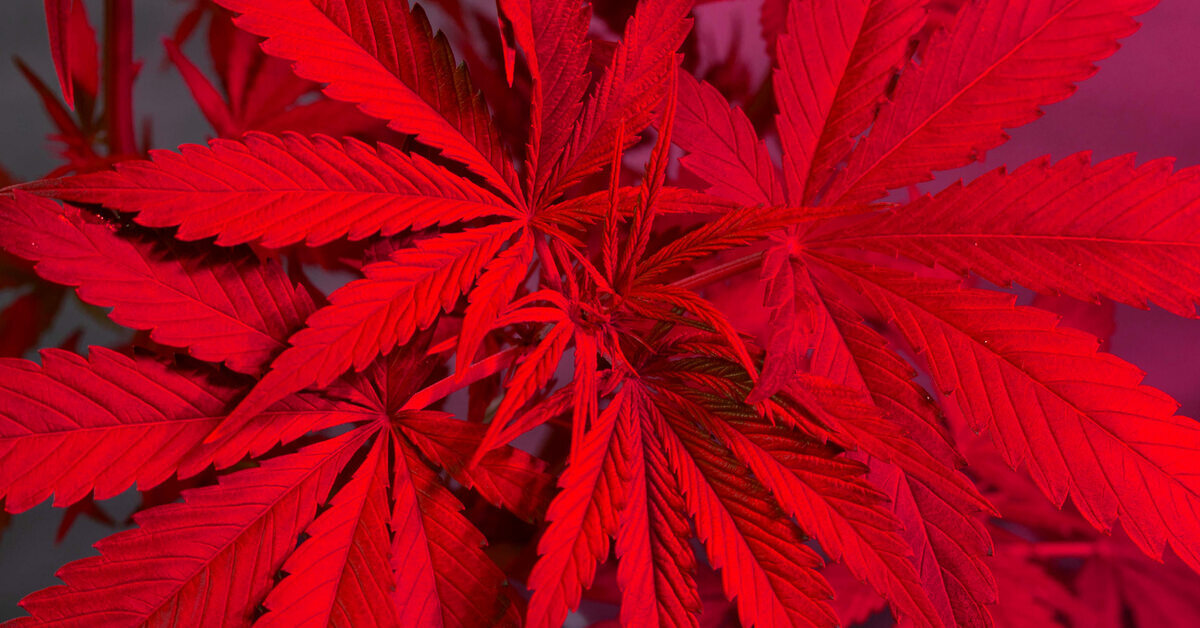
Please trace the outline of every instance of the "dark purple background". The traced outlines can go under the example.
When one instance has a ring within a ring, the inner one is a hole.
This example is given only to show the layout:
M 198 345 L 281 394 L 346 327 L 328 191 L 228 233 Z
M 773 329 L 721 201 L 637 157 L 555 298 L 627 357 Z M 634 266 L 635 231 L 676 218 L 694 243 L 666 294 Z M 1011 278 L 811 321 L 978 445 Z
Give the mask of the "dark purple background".
M 1174 156 L 1179 167 L 1200 165 L 1200 3 L 1193 0 L 1162 0 L 1161 6 L 1144 16 L 1142 30 L 1125 41 L 1116 56 L 1102 62 L 1100 74 L 1082 84 L 1075 97 L 1047 108 L 1045 118 L 1011 132 L 1012 141 L 988 154 L 986 162 L 957 171 L 922 189 L 933 191 L 952 178 L 969 178 L 998 165 L 1014 166 L 1045 153 L 1057 159 L 1080 150 L 1092 150 L 1097 159 L 1137 152 L 1139 163 L 1154 158 Z M 1182 402 L 1184 414 L 1200 414 L 1200 322 L 1176 318 L 1157 309 L 1146 311 L 1119 306 L 1111 351 L 1141 366 L 1148 373 L 1146 381 L 1167 391 Z M 90 553 L 90 544 L 111 530 L 85 521 L 78 524 L 61 546 L 52 543 L 59 515 L 45 504 L 15 518 L 0 543 L 0 619 L 20 615 L 16 602 L 23 595 L 56 582 L 53 573 L 61 564 Z M 164 147 L 207 139 L 209 131 L 191 103 L 180 79 L 159 71 L 162 54 L 158 40 L 186 4 L 144 0 L 137 3 L 137 52 L 147 62 L 135 96 L 138 117 L 149 116 L 154 120 L 155 144 Z M 10 64 L 0 65 L 0 163 L 22 179 L 38 176 L 56 165 L 44 137 L 50 128 L 32 92 L 24 84 Z M 0 52 L 5 56 L 19 54 L 47 81 L 53 84 L 53 70 L 47 51 L 46 32 L 38 0 L 6 0 L 0 3 Z M 755 2 L 739 2 L 700 8 L 697 27 L 704 37 L 732 22 L 752 32 L 757 23 Z M 122 518 L 136 501 L 126 494 L 110 510 Z M 107 343 L 114 333 L 103 329 L 90 332 L 87 343 Z M 65 319 L 55 326 L 52 336 L 65 334 L 73 322 Z M 711 50 L 722 50 L 721 42 L 713 42 Z M 58 338 L 47 338 L 42 344 L 54 344 Z

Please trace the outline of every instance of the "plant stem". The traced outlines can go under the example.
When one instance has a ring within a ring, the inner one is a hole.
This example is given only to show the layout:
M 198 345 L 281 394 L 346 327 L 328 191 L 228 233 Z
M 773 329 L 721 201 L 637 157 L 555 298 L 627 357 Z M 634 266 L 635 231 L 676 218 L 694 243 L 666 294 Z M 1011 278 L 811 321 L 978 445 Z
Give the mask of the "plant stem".
M 681 288 L 694 290 L 706 285 L 716 282 L 741 273 L 760 264 L 764 253 L 760 251 L 738 258 L 676 281 L 671 285 Z
M 128 155 L 136 153 L 132 103 L 132 89 L 134 74 L 133 57 L 133 25 L 132 0 L 105 0 L 105 50 L 104 54 L 105 72 L 104 96 L 105 100 L 105 113 L 108 123 L 108 142 L 110 155 Z
M 1014 544 L 1005 548 L 1004 554 L 1040 559 L 1077 558 L 1086 558 L 1094 556 L 1111 555 L 1112 551 L 1107 545 L 1090 541 L 1062 541 L 1058 542 L 1042 542 L 1030 544 Z

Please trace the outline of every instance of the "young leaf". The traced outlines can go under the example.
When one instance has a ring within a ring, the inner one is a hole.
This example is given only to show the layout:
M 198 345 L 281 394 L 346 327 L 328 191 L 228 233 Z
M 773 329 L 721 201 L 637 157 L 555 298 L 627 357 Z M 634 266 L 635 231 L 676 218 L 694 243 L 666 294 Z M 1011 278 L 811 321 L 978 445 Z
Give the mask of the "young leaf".
M 710 440 L 678 419 L 657 418 L 654 428 L 696 524 L 697 535 L 704 544 L 712 565 L 720 571 L 726 595 L 737 601 L 739 619 L 746 625 L 763 626 L 808 625 L 836 627 L 837 619 L 826 601 L 833 593 L 815 569 L 823 563 L 818 555 L 805 545 L 791 521 L 770 502 L 766 489 L 740 471 L 741 467 Z
M 508 19 L 518 44 L 524 52 L 532 82 L 529 142 L 527 160 L 527 176 L 537 183 L 548 180 L 564 151 L 582 107 L 582 102 L 590 77 L 586 69 L 591 44 L 586 38 L 591 8 L 575 0 L 499 0 L 497 4 L 502 16 Z M 510 86 L 512 82 L 511 65 L 507 69 Z
M 615 532 L 614 511 L 610 482 L 614 481 L 616 446 L 614 436 L 619 415 L 623 410 L 627 393 L 619 393 L 599 415 L 596 422 L 585 434 L 577 455 L 569 463 L 559 482 L 561 490 L 551 503 L 546 515 L 548 524 L 538 543 L 539 558 L 529 577 L 530 587 L 533 591 L 526 617 L 531 626 L 560 626 L 568 614 L 578 606 L 582 590 L 591 585 L 597 566 L 608 555 L 609 537 Z
M 64 101 L 70 109 L 74 110 L 74 84 L 72 78 L 71 56 L 70 49 L 72 43 L 70 35 L 70 21 L 74 0 L 44 0 L 44 5 L 51 53 Z
M 648 413 L 655 412 L 650 401 L 642 391 L 634 388 L 629 402 L 618 417 L 617 436 L 620 455 L 618 468 L 624 489 L 616 523 L 616 554 L 619 560 L 618 581 L 622 592 L 621 619 L 626 626 L 641 622 L 651 626 L 678 627 L 696 627 L 701 604 L 695 580 L 696 560 L 688 541 L 690 530 L 684 511 L 684 500 L 675 484 L 665 456 L 656 443 Z
M 456 364 L 465 367 L 470 364 L 487 333 L 491 331 L 498 316 L 508 307 L 521 283 L 525 280 L 532 258 L 533 239 L 528 232 L 523 232 L 520 239 L 490 262 L 479 277 L 478 284 L 470 293 L 468 298 L 469 304 L 465 312 L 461 335 L 456 353 Z
M 366 278 L 344 286 L 330 295 L 330 304 L 310 316 L 305 327 L 288 339 L 291 346 L 272 362 L 271 369 L 213 436 L 228 434 L 239 428 L 256 412 L 278 399 L 312 384 L 324 386 L 351 367 L 361 371 L 376 357 L 407 341 L 417 330 L 427 328 L 442 310 L 451 306 L 466 291 L 508 238 L 519 228 L 519 223 L 507 222 L 423 240 L 415 248 L 396 251 L 388 259 L 362 268 Z

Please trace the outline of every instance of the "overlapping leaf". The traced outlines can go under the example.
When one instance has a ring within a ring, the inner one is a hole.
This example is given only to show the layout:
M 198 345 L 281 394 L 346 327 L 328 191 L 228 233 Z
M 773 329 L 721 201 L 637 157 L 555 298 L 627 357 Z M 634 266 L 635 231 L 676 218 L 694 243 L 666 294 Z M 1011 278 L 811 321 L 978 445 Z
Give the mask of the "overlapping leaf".
M 945 625 L 986 626 L 991 625 L 989 606 L 998 602 L 997 584 L 983 557 L 992 554 L 992 543 L 980 519 L 963 506 L 945 498 L 936 487 L 932 488 L 897 466 L 873 460 L 869 480 L 890 497 L 893 511 L 904 526 L 904 537 L 912 551 L 925 592 Z
M 1142 372 L 1111 355 L 1096 352 L 1097 342 L 1083 333 L 1056 327 L 1054 315 L 1029 308 L 1015 308 L 1010 296 L 960 289 L 955 283 L 921 279 L 830 258 L 827 262 L 866 296 L 926 358 L 938 388 L 949 392 L 947 399 L 977 429 L 988 428 L 1010 464 L 1025 463 L 1039 488 L 1058 505 L 1069 495 L 1091 524 L 1106 531 L 1119 518 L 1128 534 L 1148 555 L 1159 556 L 1168 543 L 1188 564 L 1200 569 L 1200 558 L 1195 552 L 1200 535 L 1200 489 L 1194 451 L 1200 450 L 1200 426 L 1194 420 L 1174 415 L 1178 404 L 1160 391 L 1140 384 Z
M 527 615 L 528 621 L 534 625 L 550 627 L 560 625 L 569 613 L 578 606 L 582 590 L 591 585 L 597 566 L 608 554 L 610 537 L 615 529 L 613 496 L 616 467 L 615 434 L 619 414 L 627 402 L 619 392 L 609 405 L 602 411 L 578 448 L 578 453 L 560 478 L 560 492 L 551 503 L 546 515 L 548 525 L 538 544 L 539 559 L 530 575 L 530 586 L 533 590 Z
M 883 506 L 883 496 L 859 478 L 865 470 L 848 461 L 834 460 L 831 452 L 805 445 L 789 430 L 762 425 L 756 422 L 727 422 L 694 405 L 693 414 L 745 464 L 771 493 L 786 513 L 817 538 L 832 558 L 842 559 L 856 576 L 867 581 L 894 603 L 896 609 L 918 625 L 938 627 L 941 623 L 922 589 L 914 566 L 907 559 L 908 549 L 899 535 L 900 524 Z
M 159 150 L 151 154 L 154 161 L 129 161 L 118 164 L 116 170 L 44 182 L 37 189 L 63 199 L 99 203 L 116 210 L 137 213 L 136 221 L 149 227 L 179 227 L 177 238 L 188 240 L 215 237 L 220 246 L 259 241 L 267 247 L 279 247 L 302 241 L 313 247 L 345 236 L 355 241 L 379 233 L 387 235 L 489 216 L 515 216 L 518 211 L 494 194 L 420 156 L 405 153 L 382 143 L 376 149 L 353 139 L 338 141 L 322 136 L 307 138 L 291 132 L 278 136 L 252 132 L 240 140 L 213 140 L 208 147 L 183 146 L 178 154 Z
M 511 202 L 518 202 L 515 174 L 484 105 L 470 85 L 464 68 L 457 67 L 445 37 L 435 36 L 422 9 L 410 9 L 406 0 L 397 0 L 376 4 L 361 0 L 345 0 L 316 4 L 307 0 L 221 0 L 217 3 L 241 15 L 234 22 L 242 29 L 266 38 L 262 48 L 269 54 L 294 61 L 295 72 L 306 79 L 327 84 L 324 91 L 332 98 L 355 103 L 367 114 L 387 120 L 391 128 L 414 136 L 479 174 Z
M 528 169 L 527 176 L 536 182 L 547 181 L 566 147 L 583 104 L 583 99 L 590 77 L 586 70 L 590 44 L 586 39 L 591 9 L 574 0 L 502 0 L 496 4 L 504 17 L 509 20 L 517 43 L 524 52 L 531 80 L 530 127 L 527 161 Z M 508 80 L 512 83 L 512 60 L 506 60 Z
M 671 474 L 665 454 L 657 445 L 650 414 L 656 412 L 644 394 L 634 394 L 619 416 L 616 436 L 621 454 L 617 468 L 622 480 L 621 506 L 617 513 L 615 551 L 619 559 L 618 580 L 622 592 L 621 619 L 624 624 L 631 625 L 641 622 L 656 626 L 696 626 L 701 603 L 695 579 L 696 561 L 688 540 L 691 531 L 685 514 L 685 502 Z
M 398 422 L 399 430 L 424 456 L 442 468 L 459 483 L 474 490 L 491 503 L 527 520 L 532 520 L 543 513 L 553 486 L 553 477 L 547 472 L 546 463 L 517 448 L 507 445 L 490 449 L 475 465 L 468 464 L 477 451 L 482 448 L 485 426 L 475 423 L 454 419 L 439 413 L 407 413 Z
M 225 478 L 220 486 L 196 490 L 185 496 L 185 503 L 162 506 L 135 516 L 139 528 L 110 537 L 96 545 L 102 555 L 71 563 L 58 572 L 65 584 L 47 589 L 26 597 L 21 603 L 41 625 L 120 624 L 171 624 L 185 615 L 217 623 L 241 625 L 250 622 L 256 606 L 270 588 L 272 577 L 294 548 L 299 534 L 309 525 L 345 463 L 371 431 L 361 429 Z
M 367 456 L 348 483 L 337 493 L 329 509 L 316 518 L 304 531 L 307 538 L 283 565 L 282 569 L 290 575 L 270 592 L 263 604 L 269 611 L 257 623 L 264 626 L 352 626 L 368 621 L 374 625 L 397 625 L 395 607 L 390 595 L 392 584 L 389 579 L 388 484 L 386 438 L 377 436 Z
M 1137 30 L 1132 17 L 1151 9 L 1156 0 L 987 0 L 967 3 L 948 31 L 934 35 L 921 63 L 911 62 L 904 68 L 891 103 L 885 105 L 872 127 L 824 198 L 831 202 L 869 201 L 883 196 L 887 190 L 930 179 L 933 171 L 965 165 L 1006 140 L 1004 129 L 1027 124 L 1041 115 L 1039 106 L 1059 101 L 1072 94 L 1075 84 L 1096 72 L 1092 63 L 1116 51 L 1115 41 Z
M 95 346 L 87 359 L 61 350 L 44 350 L 41 367 L 25 360 L 7 359 L 0 361 L 0 491 L 10 512 L 24 511 L 54 494 L 56 505 L 69 505 L 93 493 L 101 500 L 119 494 L 133 484 L 144 490 L 161 483 L 177 472 L 187 478 L 211 464 L 227 468 L 249 454 L 258 456 L 282 441 L 290 441 L 310 430 L 365 419 L 370 416 L 359 407 L 308 397 L 289 398 L 250 420 L 245 430 L 207 445 L 201 442 L 222 421 L 233 402 L 245 387 L 217 374 L 174 370 L 152 358 L 132 358 Z
M 325 385 L 351 367 L 360 370 L 376 357 L 407 341 L 417 330 L 428 327 L 442 310 L 452 306 L 519 227 L 518 223 L 509 222 L 425 239 L 414 248 L 397 251 L 389 259 L 363 267 L 365 279 L 354 281 L 329 295 L 331 304 L 309 318 L 304 328 L 289 339 L 291 346 L 272 362 L 271 370 L 239 406 L 229 424 L 221 427 L 223 433 L 230 433 L 261 408 L 286 395 L 312 384 Z
M 872 123 L 876 106 L 882 102 L 889 80 L 908 55 L 908 42 L 923 19 L 922 3 L 915 0 L 822 0 L 787 3 L 786 31 L 777 40 L 778 65 L 772 77 L 780 112 L 776 119 L 783 150 L 783 169 L 790 200 L 810 204 L 822 191 L 836 165 L 848 155 L 853 139 Z
M 465 628 L 488 625 L 513 625 L 519 622 L 519 614 L 505 582 L 505 576 L 482 550 L 486 538 L 460 513 L 462 506 L 440 482 L 436 475 L 409 446 L 399 440 L 394 440 L 396 448 L 392 494 L 395 500 L 390 520 L 394 533 L 391 549 L 391 561 L 396 587 L 392 594 L 399 625 L 439 625 Z
M 1041 293 L 1066 295 L 1090 301 L 1103 297 L 1143 308 L 1150 302 L 1181 316 L 1194 316 L 1200 282 L 1200 208 L 1195 199 L 1200 196 L 1200 172 L 1187 170 L 1172 174 L 1169 160 L 1158 160 L 1136 168 L 1130 155 L 1091 165 L 1088 153 L 1079 153 L 1052 165 L 1047 158 L 1033 161 L 1008 174 L 998 169 L 965 186 L 955 185 L 933 197 L 922 199 L 898 211 L 838 232 L 829 245 L 880 251 L 946 267 L 962 274 L 974 272 L 997 284 L 1017 283 Z
M 731 107 L 715 88 L 684 72 L 679 74 L 679 106 L 676 122 L 675 143 L 690 153 L 680 163 L 710 184 L 709 193 L 747 204 L 778 205 L 784 202 L 784 194 L 766 147 L 759 139 L 750 121 L 740 109 Z
M 198 359 L 225 362 L 232 370 L 255 374 L 286 346 L 285 341 L 316 308 L 306 289 L 293 283 L 276 261 L 258 259 L 244 250 L 210 251 L 184 244 L 160 243 L 145 234 L 119 235 L 112 226 L 87 219 L 79 210 L 20 193 L 12 199 L 0 198 L 0 247 L 35 262 L 38 275 L 53 282 L 77 287 L 81 300 L 103 307 L 111 307 L 110 317 L 117 323 L 137 329 L 149 329 L 153 339 L 164 344 L 185 348 Z
M 596 171 L 605 163 L 614 144 L 624 144 L 630 140 L 621 134 L 636 134 L 653 120 L 654 110 L 662 97 L 661 88 L 667 82 L 663 77 L 677 65 L 676 53 L 691 27 L 691 20 L 685 17 L 691 9 L 692 0 L 649 0 L 638 5 L 635 13 L 626 25 L 625 31 L 601 80 L 588 100 L 565 152 L 558 176 L 545 182 L 549 197 L 555 196 L 583 177 Z
M 1070 496 L 1087 522 L 1106 531 L 1119 519 L 1139 548 L 1157 558 L 1167 546 L 1200 571 L 1200 429 L 1128 364 L 1096 350 L 1094 338 L 1059 327 L 1053 315 L 933 277 L 946 270 L 1092 301 L 1102 297 L 1194 317 L 1200 288 L 1196 172 L 1120 158 L 1093 165 L 1085 154 L 1035 162 L 904 204 L 871 205 L 890 191 L 975 160 L 1087 78 L 1154 0 L 958 0 L 929 4 L 916 0 L 772 0 L 762 12 L 773 67 L 762 90 L 730 72 L 745 60 L 708 61 L 701 46 L 688 43 L 690 0 L 653 0 L 596 7 L 568 0 L 499 0 L 497 14 L 451 0 L 435 3 L 477 69 L 502 121 L 522 120 L 501 133 L 444 39 L 406 0 L 217 0 L 246 32 L 210 31 L 223 96 L 173 45 L 167 48 L 204 110 L 224 134 L 251 120 L 339 129 L 347 121 L 279 116 L 320 83 L 335 107 L 357 106 L 405 135 L 395 147 L 318 136 L 252 134 L 122 163 L 110 171 L 28 184 L 0 196 L 0 243 L 126 326 L 149 331 L 156 357 L 92 348 L 88 358 L 49 349 L 41 361 L 0 360 L 0 495 L 9 511 L 109 496 L 281 451 L 175 503 L 138 514 L 139 528 L 100 543 L 101 556 L 66 566 L 62 585 L 26 598 L 35 623 L 342 625 L 559 626 L 582 604 L 616 541 L 615 589 L 592 593 L 620 604 L 621 625 L 693 626 L 731 606 L 709 604 L 690 537 L 698 538 L 741 625 L 837 625 L 815 543 L 886 598 L 901 621 L 923 626 L 1051 622 L 1056 613 L 1086 619 L 1063 586 L 1070 560 L 1049 570 L 987 517 L 999 514 L 961 471 L 959 427 L 988 430 L 1009 464 L 1022 465 L 1057 506 Z M 125 91 L 115 91 L 107 119 L 73 118 L 42 85 L 76 168 L 92 172 L 133 151 Z M 78 40 L 80 4 L 48 0 L 53 50 L 63 92 L 96 92 L 64 46 Z M 1067 511 L 1038 520 L 1014 498 L 996 500 L 1028 537 L 1091 534 Z M 313 308 L 312 263 L 363 272 Z M 636 186 L 624 158 L 655 119 L 659 136 Z M 965 448 L 990 498 L 1012 489 L 981 452 Z M 492 509 L 495 505 L 540 528 L 537 552 L 508 544 L 535 530 Z M 536 426 L 543 461 L 506 443 Z M 288 265 L 254 256 L 246 245 L 284 249 Z M 927 394 L 906 355 L 925 367 L 941 400 Z M 175 38 L 181 43 L 206 9 L 198 4 Z M 671 143 L 684 148 L 682 176 L 669 167 Z M 1102 586 L 1087 555 L 1079 583 Z M 110 139 L 111 156 L 95 154 L 91 133 Z M 114 61 L 115 81 L 126 87 L 132 65 Z M 517 143 L 527 147 L 523 172 L 507 156 Z M 273 92 L 252 80 L 260 71 L 279 79 Z M 740 323 L 765 329 L 757 347 Z M 744 280 L 751 269 L 765 282 L 756 293 Z M 36 294 L 16 301 L 27 319 Z M 608 165 L 607 187 L 590 177 Z M 711 72 L 703 82 L 680 68 Z
M 673 419 L 651 417 L 655 419 L 655 434 L 686 499 L 687 511 L 694 518 L 697 536 L 704 545 L 712 565 L 720 571 L 725 594 L 737 602 L 739 619 L 746 625 L 761 626 L 813 625 L 834 627 L 838 621 L 826 601 L 833 593 L 815 570 L 822 562 L 818 555 L 806 546 L 794 525 L 772 501 L 762 485 L 741 473 L 741 466 L 704 434 L 689 427 L 689 422 L 680 417 Z

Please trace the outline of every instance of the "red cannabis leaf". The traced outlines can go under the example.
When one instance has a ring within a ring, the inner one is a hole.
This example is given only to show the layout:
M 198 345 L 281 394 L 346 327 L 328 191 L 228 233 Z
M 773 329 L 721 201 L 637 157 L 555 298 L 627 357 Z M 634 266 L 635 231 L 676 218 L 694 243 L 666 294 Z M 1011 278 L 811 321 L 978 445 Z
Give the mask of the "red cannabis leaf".
M 145 498 L 135 524 L 58 572 L 63 584 L 26 596 L 18 625 L 559 626 L 589 598 L 624 626 L 836 626 L 884 609 L 917 626 L 1190 624 L 1200 620 L 1194 593 L 1200 569 L 1200 423 L 1175 414 L 1179 405 L 1073 325 L 1111 331 L 1111 310 L 1065 304 L 1105 300 L 1195 317 L 1200 294 L 1200 174 L 1163 160 L 1042 158 L 899 203 L 894 193 L 976 160 L 1092 74 L 1153 0 L 767 0 L 761 14 L 772 69 L 761 87 L 728 75 L 750 61 L 731 56 L 711 67 L 725 93 L 696 74 L 708 61 L 692 34 L 693 1 L 433 3 L 456 45 L 406 0 L 197 0 L 167 42 L 165 51 L 220 140 L 133 155 L 129 0 L 107 2 L 102 58 L 83 3 L 46 0 L 51 49 L 64 101 L 25 68 L 67 147 L 55 175 L 0 189 L 0 288 L 23 291 L 0 314 L 6 356 L 24 354 L 54 312 L 71 291 L 138 336 L 124 348 L 42 349 L 39 362 L 0 357 L 0 499 L 15 514 L 48 499 L 77 513 L 134 486 Z M 1017 284 L 1070 314 L 1067 319 L 971 284 L 973 273 L 995 285 Z M 214 80 L 180 48 L 204 23 Z

